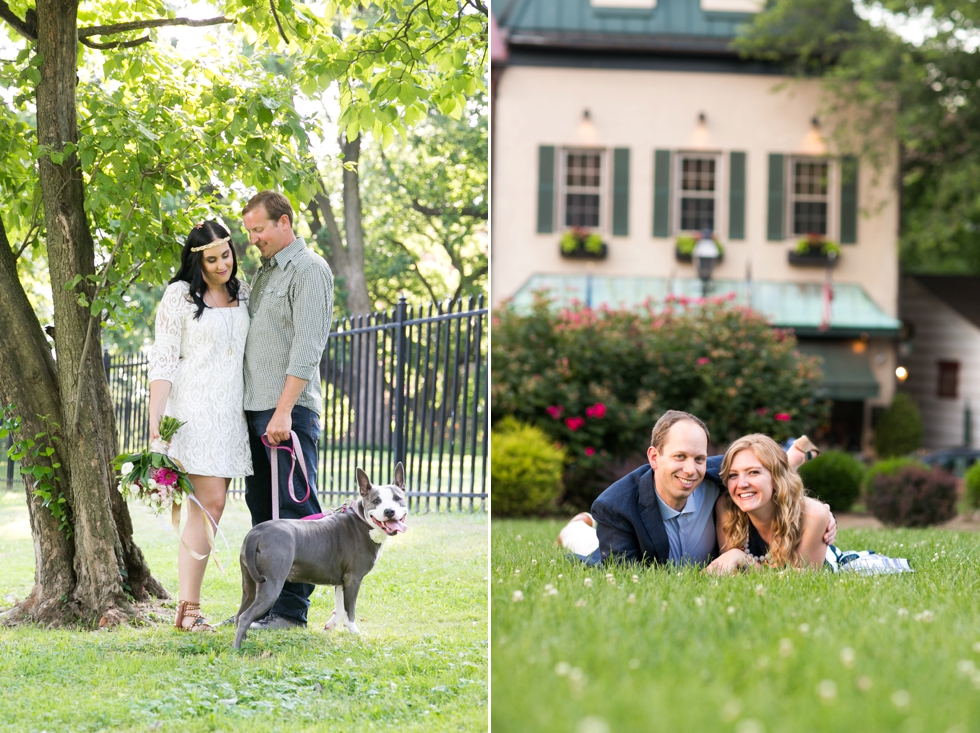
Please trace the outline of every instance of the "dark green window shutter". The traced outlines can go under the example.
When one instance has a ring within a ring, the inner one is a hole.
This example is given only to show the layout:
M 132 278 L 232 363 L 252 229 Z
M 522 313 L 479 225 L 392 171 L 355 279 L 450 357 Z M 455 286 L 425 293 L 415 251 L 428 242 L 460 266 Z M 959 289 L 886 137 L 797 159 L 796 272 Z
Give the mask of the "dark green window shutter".
M 552 233 L 554 229 L 555 187 L 555 146 L 539 146 L 539 163 L 538 210 L 537 233 Z
M 772 241 L 782 241 L 784 237 L 784 154 L 769 154 L 768 204 L 767 229 L 767 240 Z
M 729 240 L 745 240 L 745 192 L 746 174 L 745 170 L 746 156 L 745 152 L 731 152 L 730 159 L 729 206 L 729 229 L 728 236 Z
M 853 244 L 857 242 L 858 188 L 858 161 L 856 157 L 848 156 L 841 159 L 841 192 L 840 203 L 841 207 L 840 222 L 840 244 Z
M 628 236 L 629 232 L 629 148 L 615 148 L 613 158 L 613 196 L 612 219 L 612 235 L 617 236 Z
M 654 171 L 654 198 L 653 237 L 669 237 L 670 229 L 669 204 L 670 196 L 670 164 L 671 154 L 669 150 L 656 150 L 655 154 Z

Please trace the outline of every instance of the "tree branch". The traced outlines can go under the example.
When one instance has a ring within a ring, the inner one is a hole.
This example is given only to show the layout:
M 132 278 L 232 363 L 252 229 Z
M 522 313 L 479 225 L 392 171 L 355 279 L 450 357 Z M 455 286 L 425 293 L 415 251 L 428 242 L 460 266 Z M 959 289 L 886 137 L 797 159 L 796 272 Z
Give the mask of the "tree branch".
M 414 271 L 419 278 L 426 289 L 429 293 L 432 300 L 435 303 L 440 302 L 433 288 L 419 270 L 417 261 L 416 261 Z M 400 247 L 412 257 L 412 259 L 417 260 L 416 255 L 403 242 L 392 237 L 388 239 L 395 245 Z
M 472 7 L 485 16 L 488 16 L 488 7 L 486 3 L 481 0 L 464 0 L 465 4 Z
M 460 216 L 464 216 L 477 218 L 485 220 L 489 217 L 486 208 L 471 206 L 466 206 L 459 208 L 448 208 L 450 209 L 430 207 L 423 204 L 416 198 L 412 198 L 412 209 L 428 217 L 436 216 L 440 217 L 450 213 Z M 402 186 L 403 190 L 406 188 Z
M 288 47 L 289 40 L 280 21 L 278 13 L 275 6 L 275 0 L 270 0 L 270 6 L 272 14 L 279 32 Z
M 150 42 L 151 39 L 149 34 L 138 39 L 127 41 L 119 41 L 102 43 L 80 38 L 79 42 L 90 48 L 102 50 L 120 48 L 129 48 L 138 46 Z
M 29 40 L 36 41 L 37 39 L 36 14 L 33 15 L 34 23 L 29 22 L 31 15 L 28 15 L 28 20 L 21 20 L 10 8 L 6 0 L 0 0 L 0 18 L 7 21 L 10 26 L 20 34 Z M 32 9 L 28 9 L 29 14 L 34 12 Z
M 231 24 L 236 22 L 223 16 L 199 20 L 185 18 L 166 18 L 122 23 L 78 29 L 78 36 L 79 40 L 96 36 L 113 35 L 132 31 L 163 27 L 176 26 L 203 27 L 224 24 Z M 0 0 L 4 4 L 4 0 Z

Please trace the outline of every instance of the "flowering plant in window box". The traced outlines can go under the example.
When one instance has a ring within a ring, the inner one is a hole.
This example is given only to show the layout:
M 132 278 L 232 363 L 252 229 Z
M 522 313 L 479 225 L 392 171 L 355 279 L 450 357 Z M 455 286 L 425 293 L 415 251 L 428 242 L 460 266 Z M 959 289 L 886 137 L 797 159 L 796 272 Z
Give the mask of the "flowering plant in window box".
M 563 257 L 575 259 L 593 259 L 600 260 L 605 258 L 608 253 L 608 248 L 600 234 L 581 227 L 575 227 L 563 234 L 560 243 L 560 253 Z
M 824 239 L 821 235 L 810 234 L 798 241 L 796 247 L 789 252 L 788 260 L 791 265 L 823 267 L 828 266 L 835 266 L 840 256 L 841 250 L 840 245 L 835 242 Z
M 680 234 L 675 241 L 675 255 L 676 261 L 684 263 L 691 263 L 693 259 L 693 252 L 696 245 L 701 237 L 700 233 L 690 233 L 686 234 Z M 723 245 L 716 235 L 712 237 L 717 246 L 719 253 L 717 263 L 723 261 L 724 253 Z

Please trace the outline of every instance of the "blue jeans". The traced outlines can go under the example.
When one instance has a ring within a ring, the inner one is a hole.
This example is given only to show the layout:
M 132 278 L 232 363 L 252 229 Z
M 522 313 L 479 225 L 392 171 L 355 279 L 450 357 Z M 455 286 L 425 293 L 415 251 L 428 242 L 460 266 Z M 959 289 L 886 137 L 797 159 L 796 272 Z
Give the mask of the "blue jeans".
M 279 502 L 280 518 L 297 519 L 322 512 L 316 494 L 318 445 L 321 432 L 318 415 L 308 408 L 295 406 L 291 412 L 292 428 L 299 440 L 310 479 L 310 496 L 304 501 L 296 504 L 290 496 L 287 484 L 291 459 L 287 453 L 280 452 L 277 459 L 279 478 Z M 271 474 L 270 449 L 264 446 L 261 440 L 275 409 L 260 411 L 246 411 L 254 475 L 246 477 L 246 502 L 250 512 L 253 526 L 272 519 Z M 280 596 L 270 611 L 306 625 L 311 593 L 316 587 L 312 584 L 286 582 Z M 307 492 L 301 470 L 297 465 L 293 478 L 294 494 L 302 498 Z

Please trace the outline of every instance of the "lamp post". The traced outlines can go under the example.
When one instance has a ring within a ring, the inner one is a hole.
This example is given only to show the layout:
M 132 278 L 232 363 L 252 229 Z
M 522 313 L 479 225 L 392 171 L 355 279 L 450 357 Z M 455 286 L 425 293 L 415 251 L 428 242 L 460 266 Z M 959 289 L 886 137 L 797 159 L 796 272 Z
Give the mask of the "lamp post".
M 706 228 L 702 230 L 701 237 L 695 246 L 692 255 L 699 278 L 702 282 L 702 297 L 707 297 L 710 291 L 710 283 L 713 270 L 720 254 L 718 246 L 712 237 L 712 229 Z

